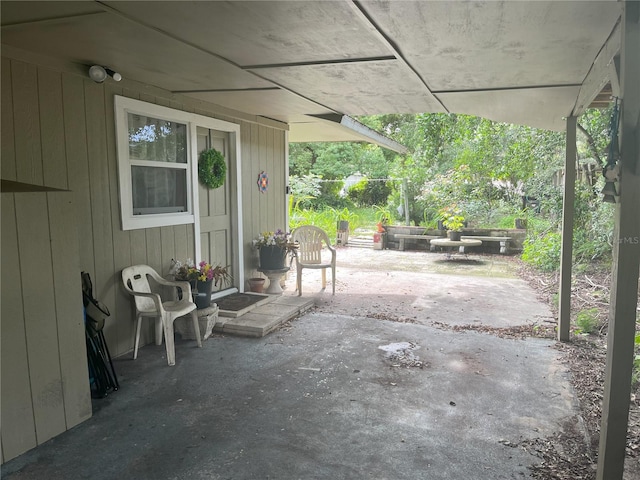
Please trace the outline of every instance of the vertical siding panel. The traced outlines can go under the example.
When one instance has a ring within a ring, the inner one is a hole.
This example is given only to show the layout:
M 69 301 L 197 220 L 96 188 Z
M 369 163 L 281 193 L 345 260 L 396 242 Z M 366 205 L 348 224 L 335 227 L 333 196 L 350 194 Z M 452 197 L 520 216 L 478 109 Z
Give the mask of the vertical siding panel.
M 258 125 L 252 124 L 250 140 L 251 143 L 249 163 L 252 170 L 251 175 L 252 182 L 251 183 L 252 200 L 251 204 L 252 208 L 250 214 L 253 233 L 250 238 L 255 239 L 259 233 L 263 231 L 265 226 L 262 221 L 260 209 L 261 199 L 262 195 L 254 182 L 257 182 L 258 175 L 261 171 L 261 167 L 259 162 L 260 148 L 259 142 L 260 136 L 260 130 Z M 253 270 L 253 275 L 257 275 L 257 271 L 259 260 L 256 252 L 252 257 L 251 267 Z
M 46 195 L 41 193 L 20 194 L 20 201 L 16 203 L 16 213 L 19 249 L 25 253 L 20 255 L 20 268 L 22 272 L 33 273 L 22 277 L 22 287 L 29 370 L 37 440 L 40 444 L 65 430 L 65 420 L 58 343 L 58 333 L 54 317 L 55 303 L 53 292 L 53 278 L 47 202 Z M 32 274 L 37 271 L 37 277 Z
M 74 212 L 78 229 L 80 270 L 89 272 L 93 279 L 95 272 L 95 266 L 93 250 L 93 236 L 91 206 L 91 195 L 89 185 L 89 172 L 87 148 L 84 93 L 84 83 L 82 79 L 74 75 L 64 75 L 62 80 L 64 119 L 65 137 L 68 172 L 68 185 L 73 194 Z
M 160 264 L 155 267 L 158 272 L 164 277 L 169 274 L 170 265 L 170 261 L 175 255 L 175 239 L 173 229 L 172 227 L 160 227 L 161 235 L 161 253 Z
M 85 96 L 87 139 L 87 151 L 89 162 L 89 186 L 91 197 L 91 209 L 94 246 L 93 253 L 95 259 L 94 286 L 94 296 L 106 304 L 111 311 L 115 311 L 115 297 L 114 250 L 113 246 L 111 210 L 109 183 L 109 168 L 107 155 L 106 120 L 104 86 L 89 82 L 84 82 Z M 108 345 L 117 345 L 117 332 L 114 322 L 108 321 L 105 325 L 104 332 Z
M 66 428 L 70 428 L 89 418 L 92 412 L 84 329 L 80 274 L 77 243 L 78 239 L 73 204 L 73 193 L 47 193 L 49 225 L 51 235 L 51 251 L 54 282 L 54 289 L 60 358 L 60 367 L 62 375 L 62 385 L 65 410 Z
M 114 256 L 114 282 L 115 308 L 111 320 L 116 329 L 118 351 L 126 350 L 134 335 L 134 325 L 129 320 L 131 299 L 123 291 L 121 283 L 121 270 L 131 265 L 131 248 L 130 231 L 124 231 L 121 227 L 121 220 L 119 196 L 117 162 L 115 121 L 114 102 L 114 95 L 122 95 L 122 88 L 109 82 L 105 87 L 105 111 L 107 147 L 107 160 L 108 164 L 111 213 Z
M 15 145 L 16 165 L 16 179 L 20 182 L 43 185 L 43 174 L 41 154 L 38 103 L 37 70 L 35 66 L 26 64 L 22 62 L 14 61 L 11 68 L 13 93 Z
M 68 188 L 64 127 L 64 123 L 61 119 L 62 105 L 62 85 L 60 73 L 45 69 L 39 69 L 38 76 L 39 112 L 40 116 L 43 175 L 45 185 L 63 189 Z
M 130 230 L 130 247 L 131 265 L 143 264 L 148 264 L 147 255 L 147 248 L 146 231 L 142 229 L 137 230 Z
M 283 229 L 288 231 L 289 227 L 285 222 L 287 206 L 285 190 L 288 183 L 285 173 L 285 159 L 284 136 L 284 132 L 279 130 L 274 130 L 274 172 L 278 181 L 278 186 L 276 191 L 275 216 L 277 225 L 283 225 Z
M 161 228 L 146 229 L 146 246 L 147 264 L 157 270 L 161 275 L 162 269 L 162 255 L 161 232 Z
M 174 227 L 174 239 L 175 249 L 173 258 L 180 261 L 184 262 L 188 257 L 188 241 L 187 230 L 191 225 L 179 225 Z
M 118 334 L 118 343 L 117 350 L 119 356 L 133 349 L 135 330 L 135 308 L 133 298 L 121 288 L 116 288 L 116 321 L 121 330 Z M 129 248 L 128 257 L 130 260 L 130 265 L 147 264 L 146 235 L 144 229 L 128 231 L 129 243 Z M 139 99 L 140 93 L 135 90 L 124 88 L 118 94 L 128 98 Z M 117 217 L 118 223 L 117 229 L 121 229 L 121 215 L 119 203 L 113 211 L 113 214 Z M 117 282 L 121 282 L 121 270 L 125 266 L 115 271 Z M 143 329 L 141 339 L 146 342 L 147 337 Z M 116 195 L 119 195 L 119 188 L 118 183 L 116 183 Z M 112 146 L 115 150 L 117 143 L 114 136 L 114 145 Z M 117 168 L 117 152 L 114 160 Z M 119 202 L 119 197 L 116 197 L 116 202 Z M 114 223 L 114 231 L 116 231 L 116 224 Z M 131 332 L 127 338 L 127 331 Z M 116 176 L 116 182 L 120 180 Z M 115 128 L 115 118 L 114 120 L 114 130 Z
M 2 178 L 8 180 L 16 181 L 16 167 L 14 137 L 13 100 L 13 93 L 11 75 L 11 61 L 3 57 L 1 67 L 1 102 L 2 108 L 0 109 L 1 117 L 1 158 L 0 165 Z
M 267 171 L 266 154 L 266 127 L 259 125 L 258 128 L 258 152 L 256 160 L 259 167 L 259 171 Z M 259 222 L 261 231 L 267 230 L 270 231 L 274 228 L 269 225 L 267 217 L 268 214 L 267 209 L 267 204 L 264 200 L 267 194 L 268 193 L 260 193 L 259 198 L 259 208 L 258 210 L 260 214 Z
M 194 231 L 194 226 L 192 225 L 188 225 L 187 228 L 187 251 L 186 258 L 189 259 L 193 259 L 195 258 L 195 254 Z
M 37 445 L 29 373 L 21 283 L 21 271 L 19 261 L 19 247 L 15 214 L 15 194 L 3 193 L 1 200 L 2 222 L 1 235 L 2 247 L 0 251 L 2 264 L 1 275 L 2 283 L 0 309 L 2 320 L 1 324 L 0 345 L 2 357 L 0 379 L 1 377 L 1 398 L 2 450 L 5 458 L 10 459 Z
M 161 232 L 161 228 L 146 229 L 146 264 L 152 267 L 162 276 L 162 253 Z M 154 336 L 154 329 L 153 322 L 148 320 L 146 321 L 143 320 L 143 324 L 141 336 L 141 341 L 144 340 L 144 344 L 153 342 Z
M 276 218 L 275 211 L 278 207 L 273 200 L 278 197 L 279 189 L 281 185 L 274 165 L 275 147 L 274 143 L 275 137 L 275 132 L 273 129 L 267 128 L 267 137 L 266 152 L 267 156 L 266 160 L 267 164 L 267 170 L 270 182 L 267 194 L 269 197 L 268 207 L 267 218 L 269 225 L 273 225 L 270 229 L 275 230 L 278 228 L 286 229 L 287 227 L 276 222 Z

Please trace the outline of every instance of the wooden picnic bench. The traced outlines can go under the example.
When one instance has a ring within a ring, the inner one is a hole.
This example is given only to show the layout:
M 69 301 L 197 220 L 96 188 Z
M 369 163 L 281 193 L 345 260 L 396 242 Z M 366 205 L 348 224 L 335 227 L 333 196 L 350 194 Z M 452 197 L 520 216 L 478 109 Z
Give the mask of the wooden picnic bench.
M 429 244 L 431 240 L 436 239 L 443 238 L 445 237 L 434 235 L 410 234 L 401 234 L 397 233 L 399 234 L 394 234 L 395 239 L 399 239 L 399 250 L 404 251 L 405 249 L 405 240 L 409 239 L 412 240 L 424 240 Z M 430 249 L 433 250 L 433 246 L 430 246 Z
M 508 253 L 509 249 L 509 242 L 511 241 L 511 237 L 501 236 L 477 236 L 473 235 L 469 236 L 464 236 L 460 236 L 462 240 L 481 240 L 483 243 L 488 242 L 500 242 L 500 253 L 504 254 Z

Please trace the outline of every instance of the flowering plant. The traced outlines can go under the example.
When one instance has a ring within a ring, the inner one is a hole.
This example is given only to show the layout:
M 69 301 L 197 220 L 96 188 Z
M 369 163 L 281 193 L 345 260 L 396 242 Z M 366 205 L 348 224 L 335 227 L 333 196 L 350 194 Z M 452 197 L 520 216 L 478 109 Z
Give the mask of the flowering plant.
M 440 217 L 445 228 L 449 230 L 456 231 L 461 231 L 464 226 L 465 228 L 465 218 L 456 205 L 452 205 L 444 208 L 440 210 Z
M 257 238 L 253 240 L 253 246 L 258 249 L 264 246 L 277 246 L 287 250 L 287 252 L 295 252 L 296 244 L 291 240 L 290 233 L 279 229 L 274 232 L 270 231 L 262 232 Z
M 191 281 L 198 280 L 204 282 L 213 280 L 216 287 L 219 280 L 221 284 L 228 283 L 232 278 L 229 272 L 229 266 L 224 267 L 219 265 L 214 267 L 209 263 L 205 261 L 201 261 L 197 267 L 190 258 L 184 264 L 180 261 L 172 260 L 172 267 L 170 271 L 177 280 Z

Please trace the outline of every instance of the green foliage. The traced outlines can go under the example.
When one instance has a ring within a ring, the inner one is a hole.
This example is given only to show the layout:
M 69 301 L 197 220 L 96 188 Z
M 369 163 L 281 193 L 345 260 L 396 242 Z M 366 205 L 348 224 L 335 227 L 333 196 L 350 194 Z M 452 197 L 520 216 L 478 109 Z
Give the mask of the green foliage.
M 465 218 L 457 208 L 457 206 L 454 205 L 443 208 L 440 212 L 440 217 L 442 221 L 443 226 L 448 230 L 455 231 L 461 231 L 464 226 Z
M 636 355 L 634 357 L 632 373 L 632 384 L 634 389 L 640 381 L 640 355 L 638 349 L 640 349 L 640 333 L 635 334 Z M 638 319 L 635 320 L 638 322 Z
M 300 226 L 305 225 L 314 225 L 320 227 L 328 234 L 330 239 L 335 239 L 337 232 L 337 221 L 348 221 L 350 230 L 352 231 L 360 226 L 361 222 L 359 212 L 352 211 L 347 208 L 339 209 L 332 208 L 316 209 L 305 209 L 298 207 L 294 207 L 293 212 L 290 216 L 289 228 L 291 231 Z M 373 210 L 368 208 L 369 223 L 373 224 L 372 214 Z
M 290 207 L 294 205 L 299 208 L 309 208 L 313 203 L 314 199 L 320 195 L 321 191 L 320 183 L 321 179 L 316 175 L 312 174 L 308 174 L 300 177 L 295 175 L 289 176 L 290 198 Z
M 362 207 L 366 206 L 383 205 L 387 205 L 387 200 L 391 191 L 390 187 L 384 181 L 376 180 L 371 181 L 364 179 L 351 187 L 347 193 L 348 198 L 356 205 Z
M 560 264 L 561 242 L 561 234 L 555 231 L 552 231 L 541 234 L 531 233 L 525 240 L 523 246 L 522 260 L 543 271 L 550 272 L 558 269 Z
M 577 333 L 583 333 L 588 334 L 592 333 L 597 327 L 599 322 L 598 319 L 598 308 L 591 308 L 589 309 L 582 310 L 577 314 L 575 322 L 578 328 Z
M 373 206 L 375 213 L 375 224 L 379 223 L 388 224 L 390 223 L 393 217 L 392 213 L 388 207 L 383 207 L 376 205 Z
M 293 231 L 296 228 L 303 225 L 314 225 L 319 227 L 326 231 L 330 239 L 336 238 L 337 229 L 336 226 L 336 219 L 334 211 L 327 209 L 322 210 L 302 209 L 296 208 L 294 211 L 294 215 L 290 216 L 289 230 Z
M 332 213 L 336 223 L 339 221 L 348 221 L 350 225 L 350 229 L 356 228 L 358 224 L 359 220 L 359 216 L 356 212 L 350 211 L 347 207 L 340 210 L 331 208 L 327 210 Z
M 333 144 L 325 143 L 291 144 L 290 149 L 290 173 L 300 178 L 311 175 L 323 180 L 305 190 L 292 187 L 296 206 L 321 212 L 328 207 L 353 211 L 354 205 L 377 205 L 388 210 L 390 221 L 395 218 L 404 220 L 404 194 L 409 197 L 409 217 L 412 223 L 435 227 L 441 208 L 457 203 L 461 213 L 473 227 L 513 228 L 515 218 L 526 218 L 528 236 L 522 258 L 545 271 L 558 268 L 560 253 L 560 227 L 562 216 L 562 171 L 565 159 L 565 134 L 521 126 L 499 123 L 473 116 L 456 114 L 433 114 L 401 115 L 393 114 L 362 117 L 358 119 L 370 127 L 382 132 L 408 147 L 410 154 L 402 156 L 373 145 L 350 143 Z M 611 205 L 603 204 L 598 193 L 602 186 L 591 181 L 591 185 L 578 182 L 576 189 L 574 243 L 574 257 L 577 269 L 594 261 L 610 260 L 613 217 Z M 601 162 L 606 156 L 610 111 L 589 110 L 579 118 L 578 163 Z M 364 182 L 351 189 L 347 198 L 339 197 L 340 183 L 325 180 L 341 180 L 358 171 L 369 178 L 394 178 L 407 180 L 387 182 L 386 191 L 375 191 L 383 182 Z M 524 197 L 536 200 L 539 206 L 534 211 L 524 210 Z

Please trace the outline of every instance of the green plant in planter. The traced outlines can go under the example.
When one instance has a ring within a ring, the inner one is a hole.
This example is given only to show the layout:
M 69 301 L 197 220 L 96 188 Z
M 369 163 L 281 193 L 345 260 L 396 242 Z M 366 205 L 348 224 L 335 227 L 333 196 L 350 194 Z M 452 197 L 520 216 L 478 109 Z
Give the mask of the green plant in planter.
M 440 212 L 440 216 L 443 226 L 448 230 L 456 232 L 461 232 L 465 225 L 465 218 L 462 213 L 458 211 L 455 205 L 454 206 L 444 207 Z

